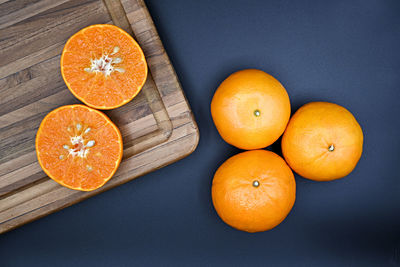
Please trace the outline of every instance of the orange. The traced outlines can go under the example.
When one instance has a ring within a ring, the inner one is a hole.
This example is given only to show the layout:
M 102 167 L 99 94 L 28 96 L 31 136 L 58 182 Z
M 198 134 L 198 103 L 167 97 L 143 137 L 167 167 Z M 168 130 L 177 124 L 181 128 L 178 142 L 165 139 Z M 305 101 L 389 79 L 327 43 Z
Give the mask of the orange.
M 119 130 L 109 118 L 101 112 L 83 105 L 66 105 L 58 108 L 50 112 L 42 121 L 36 136 L 36 152 L 39 163 L 46 174 L 51 178 L 62 185 L 72 189 L 87 191 L 95 190 L 103 185 L 114 175 L 121 161 L 123 149 L 122 138 Z
M 254 232 L 265 231 L 273 228 L 282 222 L 287 216 L 294 204 L 296 192 L 296 185 L 292 171 L 281 157 L 272 152 L 263 150 L 254 150 L 238 154 L 230 158 L 220 166 L 215 174 L 212 185 L 212 198 L 214 206 L 218 214 L 225 223 L 239 230 L 250 232 Z
M 272 144 L 282 135 L 289 120 L 291 111 L 289 98 L 285 89 L 280 82 L 270 75 L 260 70 L 252 69 L 246 69 L 232 74 L 222 82 L 215 93 L 211 103 L 211 114 L 217 129 L 222 138 L 228 143 L 239 148 L 249 150 L 263 148 Z
M 336 104 L 325 102 L 311 102 L 301 107 L 292 117 L 282 138 L 282 151 L 285 158 L 290 167 L 300 175 L 306 178 L 318 181 L 327 181 L 337 179 L 348 175 L 355 167 L 361 156 L 363 147 L 363 133 L 360 126 L 352 114 L 345 108 Z
M 143 86 L 146 80 L 148 71 L 144 55 L 141 49 L 135 40 L 127 33 L 121 29 L 113 25 L 103 24 L 105 25 L 92 25 L 81 30 L 72 36 L 67 42 L 62 52 L 61 59 L 61 74 L 69 90 L 80 100 L 87 105 L 97 109 L 111 109 L 119 107 L 131 101 L 139 92 Z

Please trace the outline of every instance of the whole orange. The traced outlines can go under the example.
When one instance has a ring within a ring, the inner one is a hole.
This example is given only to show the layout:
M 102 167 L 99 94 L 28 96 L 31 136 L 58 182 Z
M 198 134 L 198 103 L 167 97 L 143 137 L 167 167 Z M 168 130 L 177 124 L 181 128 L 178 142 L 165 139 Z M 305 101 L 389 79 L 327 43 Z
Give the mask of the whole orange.
M 212 198 L 214 206 L 218 214 L 225 223 L 239 230 L 250 232 L 256 232 L 265 231 L 273 228 L 282 222 L 286 217 L 294 205 L 296 192 L 296 185 L 292 171 L 281 157 L 272 152 L 263 150 L 254 150 L 238 154 L 230 158 L 219 167 L 215 174 L 212 185 Z
M 282 151 L 285 158 L 290 167 L 297 173 L 306 178 L 318 181 L 327 181 L 341 178 L 349 174 L 355 167 L 361 156 L 363 147 L 363 133 L 360 126 L 352 114 L 345 108 L 336 104 L 325 102 L 311 102 L 301 107 L 292 117 L 282 138 Z
M 280 82 L 270 75 L 260 70 L 252 69 L 246 69 L 232 74 L 222 82 L 215 93 L 211 103 L 211 112 L 213 120 L 219 133 L 224 140 L 228 143 L 239 148 L 249 150 L 262 148 L 270 145 L 278 139 L 284 131 L 290 117 L 290 103 L 288 95 L 285 89 Z

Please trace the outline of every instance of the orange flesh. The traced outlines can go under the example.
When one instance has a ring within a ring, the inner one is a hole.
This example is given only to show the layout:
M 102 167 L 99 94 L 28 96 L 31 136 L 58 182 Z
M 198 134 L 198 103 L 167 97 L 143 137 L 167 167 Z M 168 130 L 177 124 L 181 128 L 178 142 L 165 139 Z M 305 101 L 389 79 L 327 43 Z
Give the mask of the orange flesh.
M 51 112 L 43 119 L 36 136 L 36 150 L 39 163 L 47 175 L 54 180 L 62 185 L 72 189 L 87 191 L 95 190 L 103 185 L 113 176 L 119 165 L 122 157 L 123 148 L 121 135 L 118 129 L 107 116 L 101 112 L 82 105 L 68 105 L 56 109 Z
M 127 33 L 121 29 L 113 25 L 103 24 L 105 25 L 93 25 L 83 29 L 72 36 L 67 42 L 63 50 L 61 58 L 61 72 L 64 80 L 70 91 L 80 100 L 91 107 L 99 109 L 111 109 L 116 108 L 125 104 L 134 98 L 139 92 L 145 83 L 147 76 L 147 66 L 143 52 L 135 40 Z

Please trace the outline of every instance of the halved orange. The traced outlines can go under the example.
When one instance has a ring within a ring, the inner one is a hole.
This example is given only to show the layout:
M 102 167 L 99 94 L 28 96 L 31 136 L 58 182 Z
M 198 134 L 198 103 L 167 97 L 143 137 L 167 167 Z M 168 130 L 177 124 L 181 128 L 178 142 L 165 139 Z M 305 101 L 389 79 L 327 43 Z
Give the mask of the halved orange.
M 104 185 L 115 173 L 121 161 L 123 152 L 123 146 L 122 137 L 118 128 L 106 115 L 99 111 L 83 105 L 66 105 L 58 108 L 50 112 L 42 121 L 36 136 L 36 151 L 39 163 L 46 174 L 51 178 L 62 185 L 72 189 L 84 191 L 92 191 Z
M 139 92 L 143 86 L 146 80 L 148 71 L 146 61 L 142 50 L 136 41 L 127 33 L 118 27 L 113 25 L 105 24 L 98 24 L 84 28 L 72 36 L 67 42 L 62 52 L 60 66 L 61 64 L 61 74 L 69 90 L 81 101 L 91 107 L 98 109 L 113 109 L 121 106 L 132 100 Z

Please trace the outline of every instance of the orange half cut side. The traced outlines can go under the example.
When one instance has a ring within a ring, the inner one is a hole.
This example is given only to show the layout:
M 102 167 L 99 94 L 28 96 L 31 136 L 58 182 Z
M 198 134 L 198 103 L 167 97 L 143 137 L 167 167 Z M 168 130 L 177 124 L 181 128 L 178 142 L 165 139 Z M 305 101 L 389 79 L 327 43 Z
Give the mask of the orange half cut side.
M 137 42 L 128 33 L 116 26 L 107 24 L 98 24 L 84 28 L 72 36 L 67 42 L 62 52 L 60 64 L 62 76 L 67 86 L 74 96 L 89 106 L 98 109 L 113 109 L 121 106 L 132 100 L 140 91 L 146 81 L 148 70 L 144 54 Z
M 123 145 L 121 133 L 117 127 L 106 115 L 99 111 L 83 105 L 66 105 L 58 108 L 52 111 L 43 119 L 37 133 L 35 142 L 37 157 L 40 165 L 46 174 L 55 181 L 62 185 L 72 189 L 84 191 L 91 191 L 99 188 L 105 184 L 114 174 L 118 168 L 122 158 L 123 150 Z

